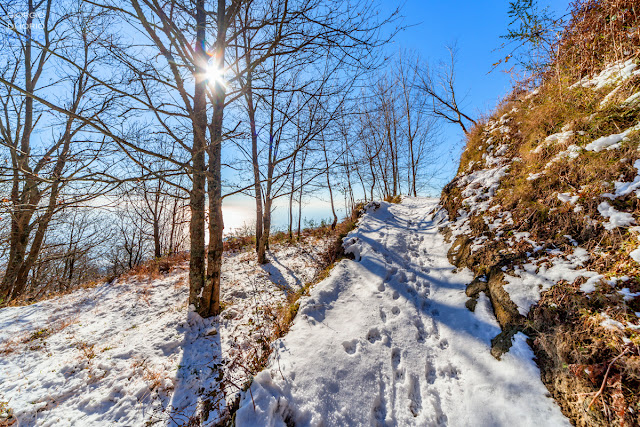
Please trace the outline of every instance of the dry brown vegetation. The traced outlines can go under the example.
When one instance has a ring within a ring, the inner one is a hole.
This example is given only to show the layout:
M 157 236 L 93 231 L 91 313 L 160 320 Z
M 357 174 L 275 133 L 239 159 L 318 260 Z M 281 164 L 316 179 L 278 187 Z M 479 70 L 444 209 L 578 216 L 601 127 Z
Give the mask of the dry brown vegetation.
M 605 64 L 636 56 L 640 53 L 640 28 L 637 24 L 640 20 L 640 6 L 636 0 L 579 0 L 572 3 L 572 18 L 563 35 L 557 48 L 559 53 L 558 66 L 573 77 L 580 77 L 593 73 Z
M 637 124 L 640 119 L 640 104 L 623 104 L 623 100 L 640 91 L 640 74 L 621 83 L 614 93 L 611 85 L 598 90 L 573 84 L 582 78 L 595 75 L 614 61 L 633 59 L 637 62 L 640 55 L 640 7 L 636 0 L 590 0 L 575 3 L 571 22 L 558 44 L 559 60 L 545 75 L 535 95 L 528 95 L 523 87 L 515 89 L 495 111 L 493 121 L 508 114 L 508 133 L 487 135 L 487 120 L 481 121 L 469 134 L 456 179 L 443 190 L 442 201 L 452 221 L 463 207 L 462 189 L 457 185 L 465 174 L 485 167 L 482 162 L 489 135 L 509 145 L 504 156 L 510 159 L 509 174 L 503 178 L 491 204 L 498 207 L 470 218 L 471 235 L 459 239 L 462 247 L 450 255 L 457 265 L 469 266 L 478 276 L 498 276 L 504 267 L 509 271 L 527 261 L 533 247 L 523 240 L 511 246 L 504 241 L 517 232 L 529 232 L 531 239 L 549 249 L 572 253 L 573 243 L 565 236 L 570 236 L 592 256 L 585 268 L 610 278 L 627 276 L 613 286 L 604 279 L 588 297 L 579 290 L 584 278 L 572 283 L 560 282 L 546 293 L 525 319 L 513 310 L 508 314 L 509 306 L 498 300 L 503 296 L 489 285 L 476 281 L 469 286 L 468 295 L 475 297 L 479 291 L 494 292 L 491 298 L 504 329 L 522 330 L 530 334 L 545 384 L 575 425 L 640 425 L 640 328 L 608 328 L 600 325 L 607 317 L 624 325 L 637 325 L 640 297 L 625 301 L 618 291 L 626 287 L 631 292 L 640 292 L 640 266 L 628 254 L 640 245 L 640 237 L 625 226 L 606 231 L 597 205 L 606 200 L 618 211 L 629 213 L 640 223 L 640 200 L 634 193 L 611 200 L 601 194 L 614 192 L 613 181 L 631 182 L 639 174 L 633 163 L 640 158 L 640 132 L 631 133 L 618 149 L 596 152 L 582 151 L 575 159 L 560 155 L 571 145 L 583 147 L 601 137 L 619 133 Z M 500 227 L 501 239 L 486 225 L 508 210 L 514 222 Z M 574 134 L 562 142 L 544 143 L 546 137 L 564 130 L 572 130 Z M 558 193 L 578 195 L 579 212 L 572 204 L 558 200 Z M 473 253 L 467 248 L 480 237 L 487 237 L 481 248 Z M 539 173 L 538 179 L 526 179 Z

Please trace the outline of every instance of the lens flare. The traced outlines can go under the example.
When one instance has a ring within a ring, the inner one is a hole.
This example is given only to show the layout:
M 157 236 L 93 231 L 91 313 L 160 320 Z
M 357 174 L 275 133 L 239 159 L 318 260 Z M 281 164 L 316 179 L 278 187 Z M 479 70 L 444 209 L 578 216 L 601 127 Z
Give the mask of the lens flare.
M 206 74 L 206 78 L 210 84 L 219 84 L 226 88 L 226 82 L 224 78 L 224 70 L 215 65 L 209 64 L 207 68 Z

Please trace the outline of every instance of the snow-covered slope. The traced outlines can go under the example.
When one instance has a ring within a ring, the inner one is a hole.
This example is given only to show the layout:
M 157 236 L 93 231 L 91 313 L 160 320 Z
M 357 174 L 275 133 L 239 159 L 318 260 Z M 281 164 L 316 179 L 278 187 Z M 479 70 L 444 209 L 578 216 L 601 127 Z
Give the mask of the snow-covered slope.
M 250 389 L 244 396 L 235 420 L 238 426 L 353 426 L 357 425 L 486 426 L 569 425 L 541 382 L 539 371 L 532 360 L 533 354 L 521 333 L 515 335 L 512 349 L 499 362 L 489 354 L 490 342 L 500 331 L 487 298 L 482 294 L 473 313 L 466 308 L 465 286 L 474 278 L 468 269 L 456 272 L 447 259 L 448 246 L 438 230 L 444 223 L 444 214 L 434 215 L 438 201 L 427 199 L 405 199 L 402 204 L 369 204 L 358 228 L 345 239 L 346 251 L 355 254 L 355 260 L 342 260 L 327 279 L 314 287 L 309 298 L 303 302 L 290 333 L 276 343 L 268 368 L 256 376 Z
M 285 291 L 296 289 L 315 277 L 321 264 L 318 257 L 326 246 L 325 242 L 311 238 L 298 246 L 274 245 L 268 256 L 272 262 L 262 267 L 256 265 L 254 253 L 248 252 L 226 254 L 223 263 L 223 302 L 226 308 L 219 320 L 202 318 L 187 311 L 187 264 L 179 265 L 166 277 L 154 280 L 122 277 L 115 282 L 77 291 L 62 297 L 22 307 L 10 307 L 0 310 L 0 409 L 10 408 L 19 426 L 102 426 L 185 425 L 191 420 L 206 418 L 203 402 L 208 399 L 209 425 L 217 421 L 229 398 L 243 386 L 249 375 L 242 365 L 243 357 L 261 345 L 257 341 L 272 328 L 262 313 L 265 309 L 286 301 Z M 5 415 L 0 410 L 0 426 Z

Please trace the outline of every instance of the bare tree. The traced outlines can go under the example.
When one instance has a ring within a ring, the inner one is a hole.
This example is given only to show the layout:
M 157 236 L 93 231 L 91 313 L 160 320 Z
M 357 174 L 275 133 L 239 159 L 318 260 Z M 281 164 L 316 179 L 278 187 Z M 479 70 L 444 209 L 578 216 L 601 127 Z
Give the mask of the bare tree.
M 457 49 L 454 45 L 447 47 L 449 58 L 448 62 L 442 62 L 437 70 L 432 70 L 426 63 L 416 66 L 416 72 L 418 77 L 417 82 L 418 88 L 431 100 L 429 111 L 432 115 L 450 123 L 460 126 L 465 134 L 469 132 L 468 128 L 469 124 L 476 125 L 476 121 L 467 114 L 462 111 L 462 107 L 456 94 L 455 71 Z
M 0 299 L 9 300 L 24 294 L 29 276 L 39 257 L 47 231 L 54 217 L 67 206 L 95 197 L 106 189 L 101 185 L 90 186 L 89 182 L 96 182 L 91 169 L 99 163 L 98 156 L 105 140 L 87 133 L 87 124 L 75 118 L 79 115 L 98 118 L 111 108 L 115 95 L 102 92 L 99 86 L 90 81 L 88 75 L 104 62 L 104 52 L 100 45 L 98 36 L 106 24 L 94 10 L 82 8 L 73 14 L 67 14 L 65 5 L 48 0 L 36 3 L 26 0 L 27 15 L 25 26 L 12 25 L 12 31 L 18 41 L 14 49 L 3 55 L 4 68 L 0 70 L 0 89 L 5 93 L 1 98 L 0 136 L 2 148 L 7 150 L 11 161 L 10 166 L 0 166 L 0 180 L 10 184 L 9 204 L 10 226 L 8 262 L 0 286 Z M 50 93 L 60 92 L 70 97 L 61 97 L 69 114 L 60 116 L 34 100 L 44 88 Z M 42 83 L 41 79 L 46 67 L 58 66 L 58 79 Z M 39 127 L 50 127 L 53 131 L 51 140 L 36 135 Z M 69 68 L 57 60 L 61 55 L 75 62 L 75 67 Z M 19 2 L 1 6 L 9 17 L 9 7 L 20 7 Z M 36 37 L 36 22 L 43 33 Z M 83 181 L 87 184 L 80 190 Z

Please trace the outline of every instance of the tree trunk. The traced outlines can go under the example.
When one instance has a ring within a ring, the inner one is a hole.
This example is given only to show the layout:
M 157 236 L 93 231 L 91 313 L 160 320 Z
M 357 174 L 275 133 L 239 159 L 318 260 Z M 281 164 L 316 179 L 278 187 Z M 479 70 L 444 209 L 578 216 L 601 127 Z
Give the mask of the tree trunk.
M 303 190 L 304 176 L 303 176 L 305 164 L 307 153 L 306 149 L 302 154 L 301 160 L 300 171 L 300 183 L 298 205 L 298 213 L 297 232 L 297 236 L 299 240 L 301 233 L 302 210 L 303 194 Z
M 214 316 L 220 314 L 220 287 L 223 246 L 223 227 L 221 181 L 221 164 L 222 130 L 225 99 L 225 89 L 221 82 L 217 81 L 214 88 L 214 106 L 210 130 L 211 143 L 209 149 L 209 180 L 208 184 L 209 200 L 209 245 L 205 295 L 208 309 L 205 313 L 206 316 Z M 218 30 L 215 47 L 214 58 L 214 66 L 218 67 L 221 73 L 224 68 L 224 62 L 227 22 L 225 14 L 225 0 L 218 0 L 217 20 Z
M 194 306 L 196 312 L 205 317 L 209 315 L 209 308 L 208 299 L 204 296 L 205 286 L 205 190 L 206 173 L 205 158 L 207 121 L 206 104 L 206 74 L 208 55 L 204 50 L 206 22 L 205 0 L 196 0 L 196 15 L 197 39 L 195 45 L 195 82 L 192 119 L 193 130 L 192 165 L 193 170 L 190 200 L 191 217 L 190 222 L 190 265 L 189 280 L 190 284 L 189 303 Z
M 258 155 L 257 130 L 255 118 L 255 108 L 253 100 L 252 81 L 251 56 L 250 47 L 247 45 L 245 48 L 245 53 L 247 69 L 246 90 L 246 98 L 251 131 L 252 145 L 252 159 L 254 178 L 254 188 L 256 207 L 256 222 L 255 229 L 257 261 L 261 264 L 265 263 L 264 252 L 260 247 L 263 231 L 263 214 L 262 193 Z M 248 44 L 248 39 L 245 36 L 245 45 Z
M 289 213 L 288 230 L 289 240 L 293 240 L 293 202 L 295 190 L 296 161 L 297 159 L 297 151 L 294 153 L 291 178 L 291 191 L 289 195 Z
M 258 243 L 258 259 L 265 263 L 266 259 L 265 254 L 267 249 L 269 249 L 269 240 L 271 224 L 272 189 L 273 181 L 274 165 L 276 161 L 274 151 L 274 143 L 277 144 L 274 133 L 275 125 L 275 98 L 277 73 L 274 71 L 277 70 L 276 63 L 276 57 L 274 54 L 273 59 L 273 71 L 271 90 L 270 122 L 268 155 L 266 189 L 264 197 L 263 228 L 263 232 L 260 240 Z
M 333 216 L 333 221 L 331 225 L 331 230 L 335 230 L 338 219 L 335 209 L 333 194 L 330 178 L 330 171 L 328 158 L 327 153 L 326 145 L 323 136 L 323 151 L 325 162 L 325 169 L 327 185 L 329 193 L 330 198 L 330 202 Z

